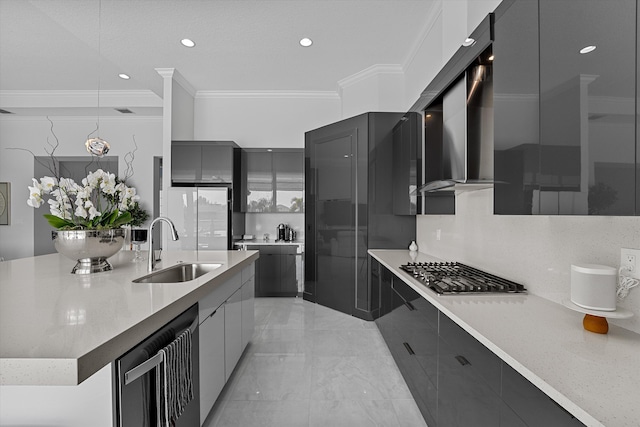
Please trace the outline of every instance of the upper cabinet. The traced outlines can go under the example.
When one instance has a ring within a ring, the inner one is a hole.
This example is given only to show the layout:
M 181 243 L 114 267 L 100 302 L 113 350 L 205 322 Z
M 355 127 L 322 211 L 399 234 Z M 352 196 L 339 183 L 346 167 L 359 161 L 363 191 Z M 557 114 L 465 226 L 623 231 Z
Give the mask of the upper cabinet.
M 638 162 L 636 158 L 637 41 L 636 28 L 637 6 L 635 0 L 588 1 L 578 2 L 572 0 L 504 1 L 496 12 L 494 51 L 495 165 L 494 213 L 499 214 L 587 215 L 632 215 L 640 213 L 636 207 L 639 191 L 637 178 Z
M 245 149 L 243 153 L 242 167 L 243 211 L 259 213 L 274 212 L 303 212 L 304 180 L 304 149 L 275 149 L 271 150 L 261 149 Z
M 392 155 L 393 161 L 392 165 L 393 205 L 393 215 L 415 215 L 420 213 L 421 204 L 417 188 L 418 184 L 421 180 L 421 137 L 421 117 L 418 113 L 410 112 L 403 116 L 399 122 L 392 130 Z
M 240 171 L 240 148 L 233 141 L 173 141 L 171 147 L 171 179 L 173 185 L 188 184 L 230 184 L 234 182 L 234 176 L 237 182 Z

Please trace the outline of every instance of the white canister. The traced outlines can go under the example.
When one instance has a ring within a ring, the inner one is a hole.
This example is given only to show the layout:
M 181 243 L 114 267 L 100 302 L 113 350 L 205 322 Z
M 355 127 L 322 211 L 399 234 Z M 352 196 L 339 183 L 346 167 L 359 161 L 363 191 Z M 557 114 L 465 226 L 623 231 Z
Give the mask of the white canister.
M 571 266 L 571 301 L 578 306 L 588 309 L 606 311 L 616 311 L 616 305 L 617 269 L 605 265 L 591 264 L 576 264 Z

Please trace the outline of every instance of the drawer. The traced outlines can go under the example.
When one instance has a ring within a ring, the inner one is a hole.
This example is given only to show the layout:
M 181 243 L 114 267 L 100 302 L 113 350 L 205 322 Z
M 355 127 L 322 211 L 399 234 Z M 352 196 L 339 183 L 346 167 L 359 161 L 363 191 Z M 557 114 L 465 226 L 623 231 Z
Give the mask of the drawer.
M 199 301 L 199 322 L 201 323 L 208 317 L 236 291 L 242 286 L 242 272 L 240 272 L 222 284 L 217 287 Z

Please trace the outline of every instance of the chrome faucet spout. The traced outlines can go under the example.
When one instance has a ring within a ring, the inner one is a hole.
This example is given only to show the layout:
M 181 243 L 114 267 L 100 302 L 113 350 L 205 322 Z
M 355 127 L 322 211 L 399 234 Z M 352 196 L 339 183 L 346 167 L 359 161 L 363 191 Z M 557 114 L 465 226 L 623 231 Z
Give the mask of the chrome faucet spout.
M 176 228 L 173 222 L 169 218 L 163 217 L 156 217 L 151 223 L 148 230 L 149 240 L 148 270 L 150 272 L 154 270 L 156 261 L 153 250 L 153 228 L 156 223 L 161 221 L 167 223 L 170 228 L 172 240 L 176 241 L 180 239 Z

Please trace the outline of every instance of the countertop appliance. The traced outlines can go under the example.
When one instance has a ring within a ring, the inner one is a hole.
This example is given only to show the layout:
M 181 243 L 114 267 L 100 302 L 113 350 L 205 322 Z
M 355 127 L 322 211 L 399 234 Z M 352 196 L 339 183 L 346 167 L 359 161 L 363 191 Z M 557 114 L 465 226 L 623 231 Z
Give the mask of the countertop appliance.
M 424 284 L 439 295 L 453 295 L 487 293 L 506 293 L 510 294 L 521 293 L 526 293 L 526 288 L 522 285 L 477 269 L 458 262 L 410 262 L 399 267 Z
M 179 250 L 231 250 L 233 246 L 233 236 L 242 236 L 244 232 L 244 214 L 233 212 L 232 207 L 232 189 L 227 186 L 198 186 L 196 187 L 172 187 L 167 192 L 168 202 L 167 217 L 173 221 L 179 234 L 179 240 L 166 242 L 168 249 Z
M 296 237 L 296 232 L 287 224 L 282 223 L 277 226 L 277 237 L 276 242 L 290 242 L 295 241 Z

